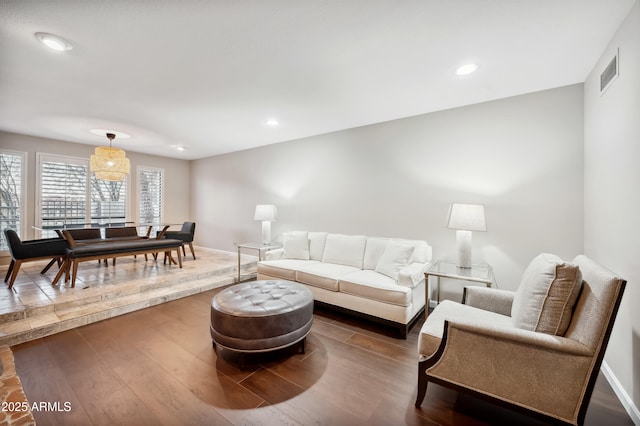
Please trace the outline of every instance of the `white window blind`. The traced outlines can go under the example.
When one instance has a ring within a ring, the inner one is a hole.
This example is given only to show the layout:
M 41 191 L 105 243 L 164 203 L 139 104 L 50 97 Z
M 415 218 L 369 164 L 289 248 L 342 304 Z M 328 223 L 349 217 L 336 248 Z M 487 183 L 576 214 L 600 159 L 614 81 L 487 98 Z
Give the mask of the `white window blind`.
M 46 237 L 55 236 L 55 230 L 65 227 L 100 226 L 108 223 L 117 224 L 125 224 L 126 215 L 127 181 L 113 182 L 98 180 L 89 170 L 89 163 L 87 159 L 51 155 L 46 154 L 39 154 L 39 158 L 38 215 L 36 221 L 43 231 L 41 236 Z
M 163 211 L 164 172 L 164 169 L 151 168 L 147 167 L 138 167 L 138 187 L 139 205 L 138 209 L 139 219 L 140 223 L 162 223 Z
M 91 184 L 91 224 L 104 224 L 106 223 L 124 226 L 126 219 L 126 206 L 127 180 L 111 182 L 111 181 L 99 180 L 95 178 L 95 174 L 92 173 Z
M 10 151 L 0 150 L 0 231 L 4 231 L 4 229 L 13 229 L 23 238 L 23 229 L 24 205 L 25 207 L 24 197 L 25 161 L 26 153 Z M 8 246 L 4 236 L 4 232 L 0 232 L 0 250 L 8 250 Z

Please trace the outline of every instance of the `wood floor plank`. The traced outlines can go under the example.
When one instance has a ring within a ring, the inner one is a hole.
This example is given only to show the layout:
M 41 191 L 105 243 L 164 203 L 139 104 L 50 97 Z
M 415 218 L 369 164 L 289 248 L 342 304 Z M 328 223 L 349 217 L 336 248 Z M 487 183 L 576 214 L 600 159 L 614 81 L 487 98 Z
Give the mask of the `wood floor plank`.
M 149 329 L 146 336 L 138 340 L 134 343 L 136 347 L 164 369 L 169 374 L 188 388 L 198 398 L 207 403 L 218 407 L 242 409 L 258 407 L 264 401 L 249 390 L 239 385 L 228 377 L 218 371 L 215 364 L 208 364 L 195 357 L 174 342 L 155 330 Z
M 132 365 L 120 366 L 113 369 L 141 400 L 145 403 L 158 419 L 160 423 L 168 426 L 182 424 L 199 425 L 212 424 L 219 425 L 232 424 L 212 406 L 201 400 L 193 397 L 189 389 L 171 376 L 167 375 L 165 371 L 150 360 L 143 365 L 139 361 Z
M 30 403 L 51 402 L 70 403 L 71 411 L 34 411 L 33 415 L 38 425 L 86 425 L 92 423 L 81 402 L 77 397 L 74 389 L 67 381 L 64 373 L 57 364 L 45 344 L 39 339 L 13 348 L 14 356 L 16 360 L 16 369 L 26 392 Z
M 411 330 L 406 340 L 399 339 L 387 330 L 377 333 L 375 324 L 338 313 L 316 312 L 304 355 L 294 347 L 278 352 L 249 356 L 245 370 L 240 369 L 240 354 L 223 350 L 213 351 L 209 334 L 210 300 L 216 290 L 107 320 L 14 347 L 16 366 L 30 401 L 72 401 L 71 413 L 33 413 L 39 425 L 58 424 L 150 424 L 315 425 L 453 425 L 541 424 L 530 418 L 431 383 L 423 405 L 418 410 L 413 406 L 417 385 L 417 342 L 421 320 Z M 585 422 L 589 426 L 606 424 L 633 425 L 630 419 L 602 376 L 598 380 Z
M 305 391 L 304 387 L 299 386 L 268 370 L 261 368 L 256 371 L 241 382 L 242 385 L 263 399 L 268 404 L 276 404 L 290 399 Z
M 153 425 L 159 421 L 143 402 L 131 391 L 114 371 L 102 363 L 98 355 L 76 330 L 71 331 L 51 336 L 44 339 L 51 352 L 53 358 L 59 365 L 65 376 L 66 380 L 75 391 L 75 393 L 94 425 L 100 425 L 121 424 L 125 422 L 129 422 L 141 425 Z

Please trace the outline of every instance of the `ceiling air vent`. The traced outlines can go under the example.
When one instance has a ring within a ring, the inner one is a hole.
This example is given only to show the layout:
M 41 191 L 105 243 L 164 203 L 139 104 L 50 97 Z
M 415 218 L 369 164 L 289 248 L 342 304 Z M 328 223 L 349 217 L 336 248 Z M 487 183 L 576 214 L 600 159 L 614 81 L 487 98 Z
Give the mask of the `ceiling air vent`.
M 600 76 L 600 93 L 602 94 L 612 83 L 618 76 L 619 72 L 619 51 L 617 51 L 616 54 L 607 66 Z

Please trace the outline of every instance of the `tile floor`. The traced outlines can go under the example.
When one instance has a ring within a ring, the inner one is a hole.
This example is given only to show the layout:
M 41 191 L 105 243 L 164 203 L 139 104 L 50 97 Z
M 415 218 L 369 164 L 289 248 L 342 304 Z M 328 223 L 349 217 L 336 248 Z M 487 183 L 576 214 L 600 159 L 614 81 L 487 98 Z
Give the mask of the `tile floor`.
M 189 254 L 184 258 L 182 270 L 176 265 L 164 264 L 162 260 L 154 261 L 151 256 L 147 262 L 143 256 L 118 258 L 114 267 L 110 259 L 107 266 L 98 262 L 84 262 L 80 264 L 75 288 L 71 288 L 69 283 L 52 286 L 51 282 L 58 270 L 55 266 L 42 276 L 40 272 L 47 262 L 32 262 L 23 264 L 12 289 L 5 284 L 0 287 L 0 346 L 13 345 L 108 318 L 237 282 L 237 254 L 196 247 L 197 261 Z M 256 257 L 242 254 L 241 280 L 255 278 Z M 5 275 L 9 265 L 1 265 L 0 274 Z

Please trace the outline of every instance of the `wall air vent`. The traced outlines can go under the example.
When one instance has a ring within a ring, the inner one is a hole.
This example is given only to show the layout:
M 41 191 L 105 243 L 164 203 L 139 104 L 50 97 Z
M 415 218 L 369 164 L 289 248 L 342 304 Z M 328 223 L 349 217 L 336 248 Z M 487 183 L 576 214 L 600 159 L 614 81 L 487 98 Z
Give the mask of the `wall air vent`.
M 602 95 L 608 87 L 610 87 L 614 80 L 618 77 L 619 73 L 619 49 L 613 58 L 601 74 L 600 77 L 600 94 Z

